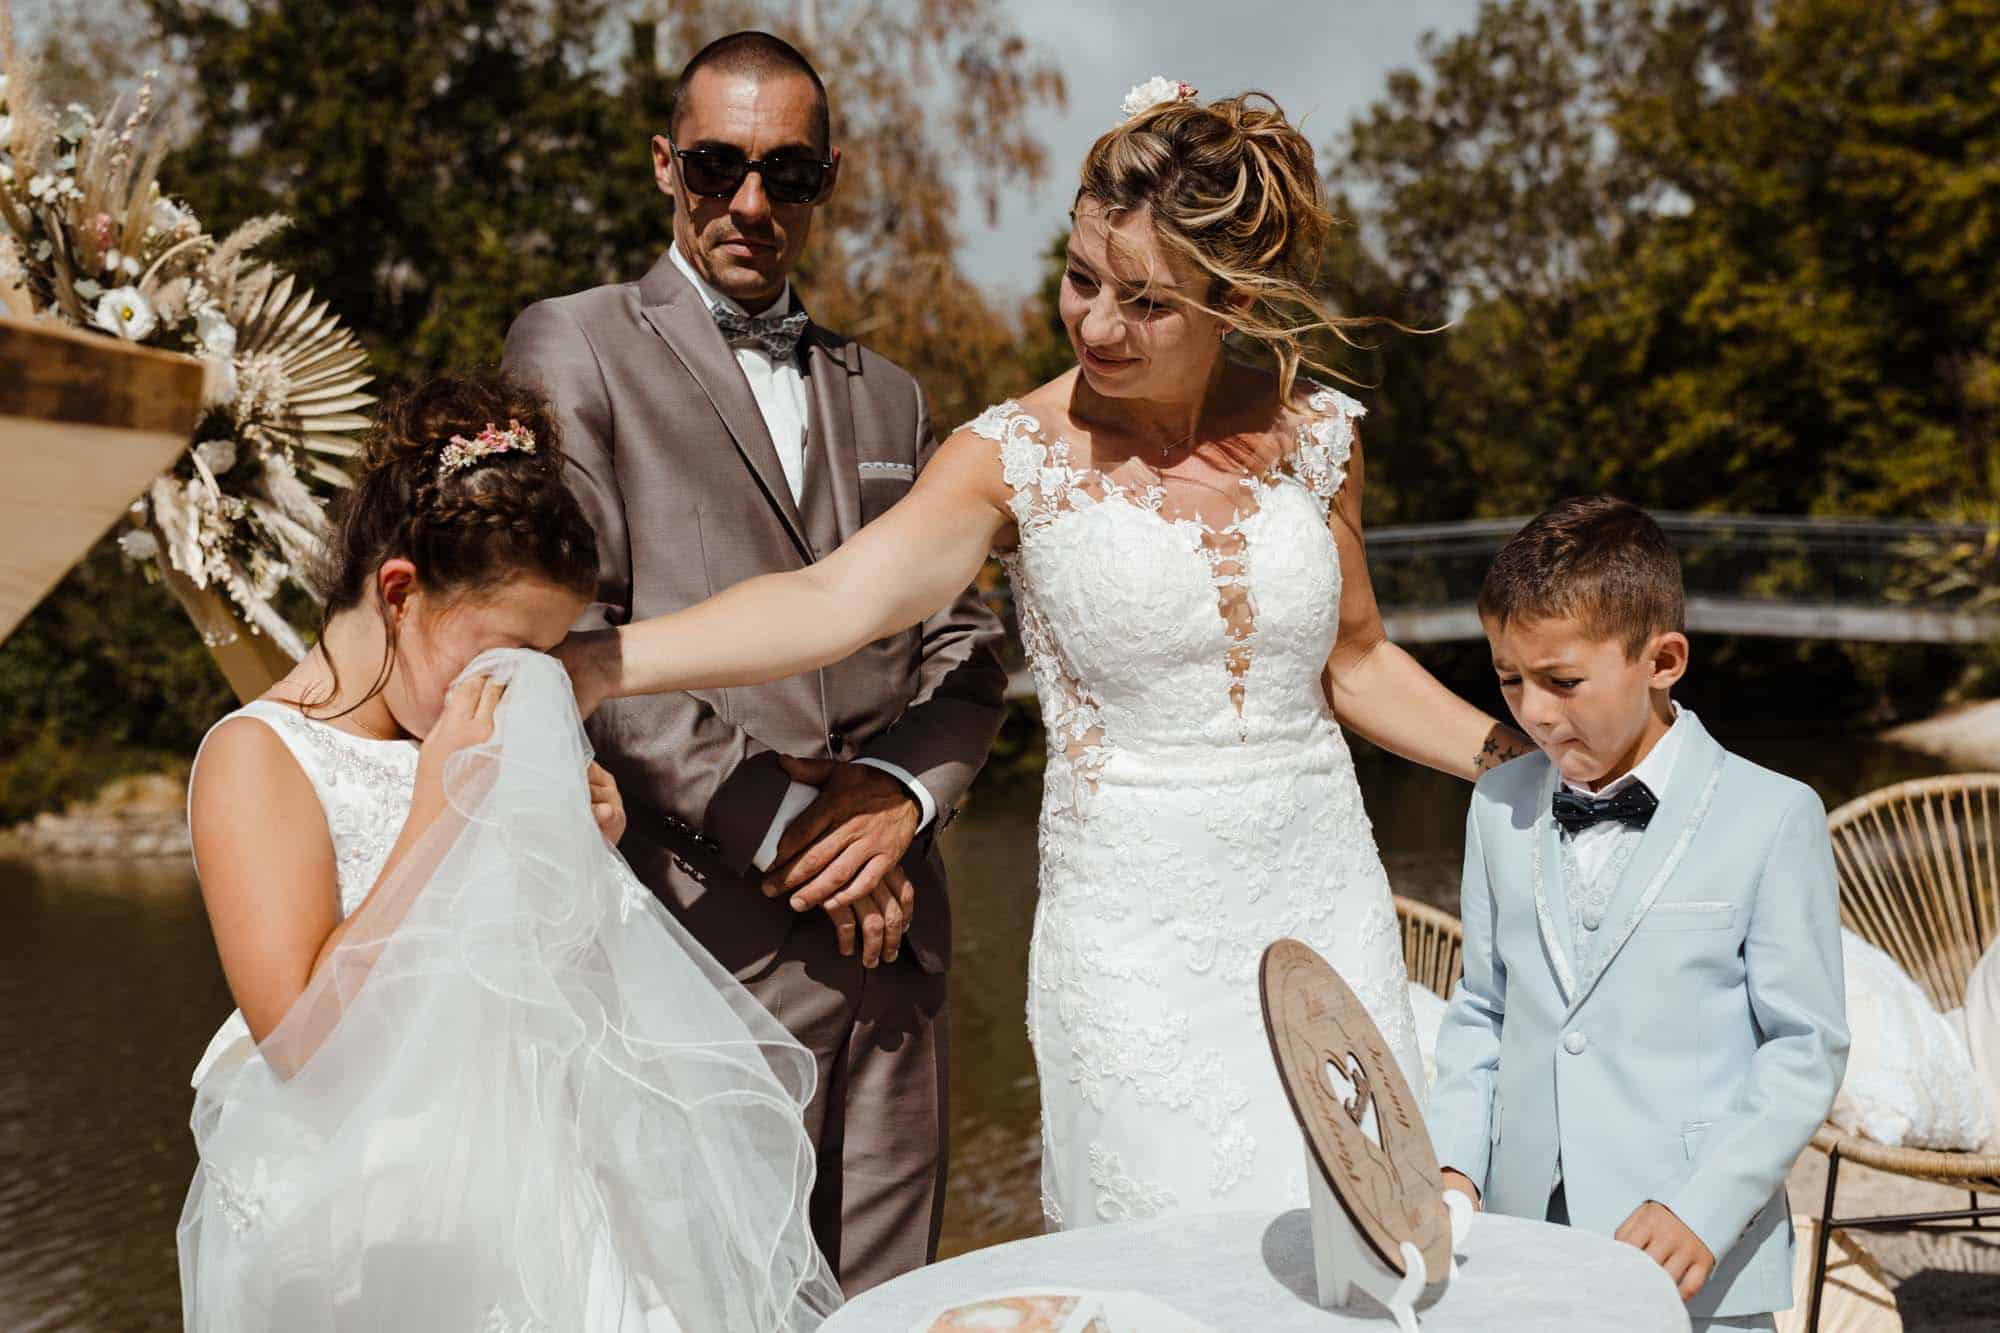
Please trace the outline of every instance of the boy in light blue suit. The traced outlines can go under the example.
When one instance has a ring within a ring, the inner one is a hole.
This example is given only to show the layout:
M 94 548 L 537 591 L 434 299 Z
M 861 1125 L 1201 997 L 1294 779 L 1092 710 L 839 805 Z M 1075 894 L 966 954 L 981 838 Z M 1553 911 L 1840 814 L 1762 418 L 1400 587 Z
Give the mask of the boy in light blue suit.
M 1441 1029 L 1427 1119 L 1448 1182 L 1490 1210 L 1583 1226 L 1642 1248 L 1677 1282 L 1697 1330 L 1772 1329 L 1772 1312 L 1791 1306 L 1792 1230 L 1783 1181 L 1830 1107 L 1844 1070 L 1847 1046 L 1835 871 L 1822 805 L 1810 788 L 1727 753 L 1670 693 L 1689 664 L 1679 560 L 1656 524 L 1634 505 L 1598 497 L 1566 501 L 1534 520 L 1506 545 L 1488 574 L 1478 604 L 1504 698 L 1540 752 L 1495 768 L 1477 783 L 1468 819 L 1462 898 L 1465 971 Z

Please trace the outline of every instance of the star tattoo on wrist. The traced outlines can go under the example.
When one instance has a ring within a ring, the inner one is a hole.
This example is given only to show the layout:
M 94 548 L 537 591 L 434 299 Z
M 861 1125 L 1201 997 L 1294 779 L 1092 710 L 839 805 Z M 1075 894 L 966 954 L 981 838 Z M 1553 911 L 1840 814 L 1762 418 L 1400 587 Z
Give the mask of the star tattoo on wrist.
M 1482 748 L 1474 762 L 1475 776 L 1483 774 L 1493 768 L 1530 752 L 1535 748 L 1524 735 L 1508 726 L 1497 722 L 1490 731 Z

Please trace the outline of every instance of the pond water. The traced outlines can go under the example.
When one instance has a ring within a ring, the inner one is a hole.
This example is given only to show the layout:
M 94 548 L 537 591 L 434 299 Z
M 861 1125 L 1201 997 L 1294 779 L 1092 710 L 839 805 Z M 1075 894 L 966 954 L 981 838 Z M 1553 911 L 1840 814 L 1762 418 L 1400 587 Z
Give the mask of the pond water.
M 187 1074 L 231 1002 L 219 972 L 191 871 L 182 863 L 38 865 L 0 860 L 0 1298 L 0 1328 L 127 1331 L 180 1326 L 174 1230 L 193 1166 Z M 1026 948 L 1034 911 L 1036 783 L 985 781 L 947 838 L 958 927 L 953 978 L 952 1168 L 943 1248 L 952 1253 L 1039 1231 L 1037 1095 L 1024 1025 Z M 1369 811 L 1396 890 L 1455 911 L 1466 787 L 1372 751 L 1358 758 Z M 1710 721 L 1722 740 L 1747 756 L 1812 782 L 1829 806 L 1892 781 L 1942 771 L 1940 761 L 1830 728 L 1733 725 Z

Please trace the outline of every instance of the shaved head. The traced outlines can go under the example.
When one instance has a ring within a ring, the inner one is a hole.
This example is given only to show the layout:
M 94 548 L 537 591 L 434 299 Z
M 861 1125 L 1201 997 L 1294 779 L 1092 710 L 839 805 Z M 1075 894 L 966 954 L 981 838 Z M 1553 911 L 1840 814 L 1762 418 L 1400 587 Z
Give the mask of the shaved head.
M 681 126 L 697 74 L 706 73 L 759 80 L 794 75 L 809 80 L 814 93 L 817 146 L 822 152 L 830 147 L 830 115 L 825 87 L 815 69 L 797 49 L 774 35 L 759 31 L 739 31 L 715 40 L 696 54 L 682 70 L 674 95 L 668 132 L 679 142 Z

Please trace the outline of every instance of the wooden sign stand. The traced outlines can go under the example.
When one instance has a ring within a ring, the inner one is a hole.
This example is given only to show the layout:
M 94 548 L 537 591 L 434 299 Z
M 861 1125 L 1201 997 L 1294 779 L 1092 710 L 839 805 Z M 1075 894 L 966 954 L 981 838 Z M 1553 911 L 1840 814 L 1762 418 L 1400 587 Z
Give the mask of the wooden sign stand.
M 0 288 L 0 465 L 8 481 L 0 489 L 0 641 L 5 638 L 140 495 L 190 444 L 201 412 L 205 369 L 199 360 L 25 317 L 26 297 L 17 289 Z M 244 628 L 224 599 L 195 585 L 162 563 L 163 574 L 240 700 L 258 696 L 294 665 L 280 647 Z
M 1278 1070 L 1305 1139 L 1318 1300 L 1322 1307 L 1345 1307 L 1358 1288 L 1388 1309 L 1401 1333 L 1418 1333 L 1417 1304 L 1428 1292 L 1436 1297 L 1457 1274 L 1455 1251 L 1469 1232 L 1473 1210 L 1462 1194 L 1443 1190 L 1434 1151 L 1408 1083 L 1359 999 L 1324 959 L 1300 941 L 1285 939 L 1271 945 L 1262 959 L 1261 988 L 1266 1029 Z

